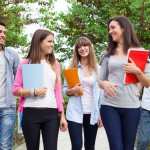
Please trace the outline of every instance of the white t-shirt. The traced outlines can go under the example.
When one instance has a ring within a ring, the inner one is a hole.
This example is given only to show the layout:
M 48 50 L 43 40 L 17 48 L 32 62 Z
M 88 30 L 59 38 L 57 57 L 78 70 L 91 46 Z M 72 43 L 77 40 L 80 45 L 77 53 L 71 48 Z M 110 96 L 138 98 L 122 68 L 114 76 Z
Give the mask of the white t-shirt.
M 0 51 L 0 108 L 5 107 L 6 107 L 6 73 L 5 64 L 4 51 Z
M 150 111 L 150 87 L 148 88 L 146 88 L 144 87 L 143 95 L 142 96 L 141 107 L 145 109 Z
M 33 97 L 26 98 L 25 102 L 24 107 L 37 107 L 41 108 L 39 107 L 53 108 L 57 108 L 57 104 L 54 92 L 55 88 L 56 76 L 56 74 L 52 69 L 51 65 L 46 62 L 46 60 L 42 60 L 41 63 L 42 65 L 43 63 L 43 75 L 44 87 L 48 87 L 47 88 L 46 96 L 42 98 L 42 97 L 37 99 L 31 98 Z

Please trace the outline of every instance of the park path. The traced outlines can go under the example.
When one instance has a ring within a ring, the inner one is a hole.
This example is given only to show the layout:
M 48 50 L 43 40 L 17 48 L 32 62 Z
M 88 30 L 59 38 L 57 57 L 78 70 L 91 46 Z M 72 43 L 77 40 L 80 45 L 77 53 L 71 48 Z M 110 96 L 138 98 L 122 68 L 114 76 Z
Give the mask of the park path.
M 105 131 L 103 127 L 102 127 L 98 129 L 97 137 L 96 139 L 95 150 L 109 150 L 109 147 L 107 137 Z M 59 132 L 58 143 L 58 150 L 71 150 L 71 145 L 68 131 L 64 132 L 59 131 L 61 132 Z M 23 144 L 19 146 L 16 150 L 26 150 L 26 148 L 25 144 Z M 41 139 L 40 146 L 40 150 L 43 150 L 42 141 Z

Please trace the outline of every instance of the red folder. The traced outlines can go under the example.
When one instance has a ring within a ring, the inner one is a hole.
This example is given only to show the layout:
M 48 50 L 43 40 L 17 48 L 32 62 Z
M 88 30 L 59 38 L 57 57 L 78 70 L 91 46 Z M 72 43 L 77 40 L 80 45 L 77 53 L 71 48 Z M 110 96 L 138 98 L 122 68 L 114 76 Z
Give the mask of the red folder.
M 80 83 L 79 77 L 78 76 L 78 72 L 77 68 L 69 68 L 71 69 L 67 69 L 63 71 L 66 81 L 70 89 L 71 88 L 72 88 L 76 85 Z M 79 93 L 78 96 L 82 96 L 83 94 L 84 93 Z
M 128 52 L 127 56 L 128 58 L 128 63 L 130 63 L 129 58 L 131 58 L 133 60 L 137 67 L 139 67 L 142 72 L 144 72 L 144 71 L 147 61 L 149 53 L 149 50 L 139 49 L 129 49 Z M 125 73 L 124 80 L 124 84 L 131 84 L 138 83 L 139 81 L 135 74 L 127 73 Z

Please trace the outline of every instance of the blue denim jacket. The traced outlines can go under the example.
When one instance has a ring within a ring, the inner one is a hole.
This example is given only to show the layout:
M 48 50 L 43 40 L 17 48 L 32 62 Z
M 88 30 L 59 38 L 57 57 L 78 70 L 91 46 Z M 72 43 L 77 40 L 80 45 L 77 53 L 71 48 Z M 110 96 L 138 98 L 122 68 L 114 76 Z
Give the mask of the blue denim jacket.
M 79 123 L 83 123 L 83 114 L 82 99 L 82 95 L 81 97 L 79 96 L 69 96 L 69 99 L 66 112 L 66 119 L 70 121 L 73 121 Z M 96 75 L 96 73 L 92 72 L 92 76 L 94 80 L 93 91 L 94 101 L 93 106 L 94 104 L 93 109 L 91 113 L 90 124 L 93 125 L 97 123 L 98 122 L 98 118 L 100 115 L 100 103 L 101 91 L 98 85 L 98 79 Z M 82 82 L 82 78 L 83 74 L 82 76 L 83 69 L 81 65 L 79 63 L 78 68 L 78 73 L 80 81 L 81 82 Z M 67 96 L 66 91 L 68 88 L 68 86 L 66 80 L 64 81 L 63 90 L 63 94 L 64 92 Z M 99 66 L 98 66 L 99 68 L 101 67 Z
M 12 88 L 14 81 L 14 80 L 17 70 L 19 63 L 20 59 L 19 61 L 19 57 L 17 53 L 9 48 L 4 48 L 5 65 L 6 71 L 6 88 L 7 86 L 6 90 L 7 88 L 6 95 L 6 107 L 8 108 L 12 107 L 16 107 L 16 99 L 13 95 L 12 92 Z

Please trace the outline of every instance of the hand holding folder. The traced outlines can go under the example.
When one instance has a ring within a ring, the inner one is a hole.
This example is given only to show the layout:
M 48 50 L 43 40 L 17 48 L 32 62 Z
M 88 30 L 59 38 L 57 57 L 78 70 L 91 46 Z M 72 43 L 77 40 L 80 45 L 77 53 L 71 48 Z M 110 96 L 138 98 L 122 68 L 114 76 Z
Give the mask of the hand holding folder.
M 78 72 L 77 68 L 69 68 L 71 69 L 67 69 L 63 71 L 65 77 L 68 85 L 70 87 L 68 88 L 73 88 L 75 85 L 80 84 L 79 75 L 78 77 Z M 78 96 L 82 96 L 83 94 L 84 93 L 79 93 Z
M 135 49 L 129 49 L 128 52 L 128 56 L 127 54 L 128 59 L 128 63 L 130 63 L 129 57 L 130 58 L 131 58 L 139 69 L 140 69 L 143 73 L 147 62 L 147 61 L 149 53 L 149 51 L 147 50 L 141 49 L 137 49 L 133 48 Z M 125 73 L 124 80 L 124 84 L 131 84 L 138 83 L 139 81 L 135 74 L 131 73 Z

